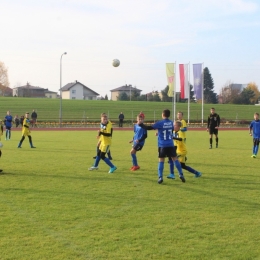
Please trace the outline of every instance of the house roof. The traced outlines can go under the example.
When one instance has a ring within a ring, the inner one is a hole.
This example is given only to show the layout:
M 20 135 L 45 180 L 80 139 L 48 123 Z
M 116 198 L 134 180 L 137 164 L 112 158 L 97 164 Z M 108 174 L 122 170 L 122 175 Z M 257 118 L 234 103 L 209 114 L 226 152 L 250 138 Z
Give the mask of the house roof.
M 86 89 L 91 91 L 96 95 L 98 96 L 99 94 L 91 89 L 87 87 L 83 84 L 78 81 L 74 81 L 76 82 L 66 84 L 66 85 L 61 88 L 61 91 L 67 91 L 71 88 L 77 84 L 79 84 L 83 86 L 83 88 L 87 88 Z
M 51 91 L 47 89 L 46 91 L 45 89 L 45 93 L 52 93 L 57 94 L 57 92 Z
M 133 91 L 131 90 L 136 90 L 141 92 L 142 90 L 135 88 L 137 87 L 132 87 L 132 85 L 126 85 L 110 90 L 111 92 L 122 91 L 131 91 L 129 90 Z
M 31 89 L 36 89 L 41 90 L 39 89 L 44 90 L 45 90 L 45 89 L 38 86 L 31 86 L 27 81 L 27 84 L 26 85 L 14 88 L 15 89 L 20 88 L 24 89 L 24 88 L 29 89 L 33 90 Z

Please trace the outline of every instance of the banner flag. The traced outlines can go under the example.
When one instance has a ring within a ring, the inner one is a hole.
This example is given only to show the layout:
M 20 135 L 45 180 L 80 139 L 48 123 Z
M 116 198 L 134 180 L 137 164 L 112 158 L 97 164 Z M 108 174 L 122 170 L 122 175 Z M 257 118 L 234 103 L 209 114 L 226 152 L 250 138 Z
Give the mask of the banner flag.
M 173 97 L 174 96 L 173 93 L 175 90 L 175 78 L 174 80 L 175 75 L 174 66 L 176 64 L 172 63 L 166 63 L 166 71 L 168 84 L 169 88 L 168 95 L 169 97 Z
M 181 99 L 184 99 L 189 98 L 189 94 L 190 88 L 189 88 L 188 71 L 188 64 L 179 64 L 180 80 L 180 85 Z
M 198 100 L 202 99 L 202 94 L 203 88 L 202 83 L 203 85 L 202 76 L 202 64 L 193 64 L 193 69 L 194 85 L 194 90 L 195 98 Z

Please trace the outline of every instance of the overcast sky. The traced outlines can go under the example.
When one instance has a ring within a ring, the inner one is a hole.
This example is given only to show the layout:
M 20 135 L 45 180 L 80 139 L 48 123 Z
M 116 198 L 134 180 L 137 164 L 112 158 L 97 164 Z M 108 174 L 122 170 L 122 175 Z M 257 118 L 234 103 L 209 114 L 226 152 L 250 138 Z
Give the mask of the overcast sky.
M 142 94 L 155 90 L 159 91 L 165 88 L 167 84 L 165 68 L 165 63 L 169 62 L 184 63 L 204 63 L 204 67 L 208 67 L 214 81 L 216 94 L 227 82 L 244 83 L 255 82 L 260 89 L 260 0 L 254 0 L 123 0 L 0 0 L 0 19 L 1 29 L 0 52 L 0 61 L 4 62 L 8 70 L 10 87 L 14 87 L 24 85 L 28 82 L 32 85 L 59 92 L 60 84 L 60 58 L 63 52 L 68 52 L 62 59 L 62 85 L 78 80 L 83 84 L 102 95 L 110 97 L 110 90 L 126 84 L 131 84 L 142 90 Z M 116 57 L 122 64 L 117 68 L 112 67 L 112 61 Z M 192 65 L 190 66 L 190 80 L 193 85 Z M 179 72 L 177 68 L 177 89 L 179 89 Z

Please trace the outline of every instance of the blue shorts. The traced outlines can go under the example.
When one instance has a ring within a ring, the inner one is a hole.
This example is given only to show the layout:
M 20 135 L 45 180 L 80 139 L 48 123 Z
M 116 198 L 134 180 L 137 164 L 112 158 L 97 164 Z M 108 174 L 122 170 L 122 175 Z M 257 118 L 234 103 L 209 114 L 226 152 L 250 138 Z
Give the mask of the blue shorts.
M 159 147 L 158 150 L 158 158 L 173 157 L 177 157 L 177 155 L 175 147 Z
M 133 149 L 136 151 L 141 151 L 143 147 L 143 145 L 141 145 L 138 143 L 134 145 L 133 144 Z

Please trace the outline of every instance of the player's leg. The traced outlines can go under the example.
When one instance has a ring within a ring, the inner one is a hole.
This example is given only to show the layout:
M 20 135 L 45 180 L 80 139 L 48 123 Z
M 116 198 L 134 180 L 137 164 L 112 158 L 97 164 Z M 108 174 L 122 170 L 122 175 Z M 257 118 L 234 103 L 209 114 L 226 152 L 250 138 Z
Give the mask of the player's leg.
M 9 130 L 9 136 L 8 138 L 10 141 L 11 137 L 11 126 Z
M 137 151 L 141 151 L 143 146 L 138 144 L 135 144 L 131 150 L 130 153 L 131 153 L 133 166 L 131 169 L 133 171 L 139 170 L 140 168 L 140 166 L 138 165 L 136 153 Z
M 23 142 L 25 138 L 25 136 L 23 134 L 22 137 L 18 145 L 18 148 L 21 148 Z
M 190 172 L 191 173 L 193 173 L 195 178 L 201 177 L 202 173 L 201 175 L 201 172 L 199 172 L 191 167 L 186 165 L 185 162 L 185 157 L 184 155 L 181 159 L 179 156 L 179 158 L 181 165 L 182 169 L 184 169 Z
M 97 159 L 96 158 L 99 152 L 99 148 L 101 141 L 99 140 L 96 147 L 96 156 L 93 157 L 93 159 Z
M 133 147 L 130 151 L 130 153 L 132 160 L 132 167 L 129 169 L 132 170 L 135 166 L 139 165 L 137 163 L 136 151 Z
M 101 152 L 100 156 L 103 161 L 110 167 L 110 169 L 108 173 L 113 173 L 117 168 L 116 166 L 112 164 L 112 162 L 108 159 L 110 158 L 106 158 L 105 155 L 108 151 L 109 151 L 110 147 L 109 145 L 102 145 L 102 144 L 101 142 L 100 147 Z
M 28 135 L 28 137 L 31 149 L 32 148 L 37 148 L 33 146 L 32 139 L 31 135 Z
M 214 131 L 216 144 L 216 148 L 218 148 L 218 140 L 219 142 L 218 133 L 218 129 L 215 129 Z
M 257 138 L 256 143 L 255 150 L 255 154 L 254 152 L 255 156 L 256 156 L 258 152 L 259 148 L 259 142 L 260 142 L 259 138 Z
M 213 134 L 211 129 L 208 131 L 210 131 L 209 136 L 209 141 L 210 145 L 209 149 L 212 149 L 212 140 Z
M 175 179 L 174 170 L 174 163 L 171 157 L 168 157 L 168 161 L 170 169 L 170 174 L 166 177 L 170 179 Z
M 2 155 L 2 153 L 0 149 L 0 158 Z M 0 169 L 0 173 L 1 172 L 4 170 Z
M 161 184 L 163 181 L 163 176 L 164 164 L 164 160 L 165 158 L 163 157 L 161 158 L 159 158 L 158 169 L 158 184 Z

